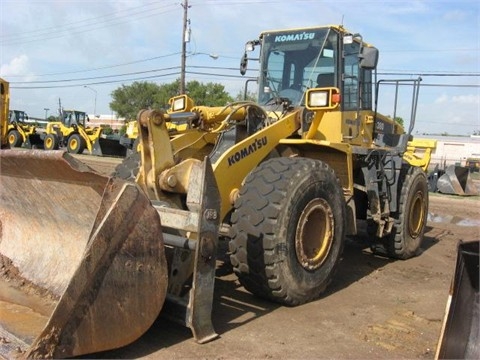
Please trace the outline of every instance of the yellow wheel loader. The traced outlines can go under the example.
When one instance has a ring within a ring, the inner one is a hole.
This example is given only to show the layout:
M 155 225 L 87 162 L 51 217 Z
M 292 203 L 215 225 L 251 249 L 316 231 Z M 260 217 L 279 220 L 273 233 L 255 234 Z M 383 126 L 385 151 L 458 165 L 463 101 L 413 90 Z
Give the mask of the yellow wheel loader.
M 69 153 L 76 154 L 82 154 L 86 148 L 90 154 L 101 156 L 105 155 L 116 156 L 126 156 L 126 149 L 120 145 L 119 141 L 114 139 L 110 139 L 103 135 L 101 127 L 88 127 L 86 123 L 90 120 L 85 112 L 74 110 L 62 110 L 60 112 L 61 121 L 53 122 L 49 122 L 46 127 L 46 131 L 43 135 L 44 149 L 49 150 L 57 150 L 60 148 L 66 148 Z
M 120 144 L 127 148 L 127 154 L 131 154 L 133 152 L 140 152 L 140 144 L 138 136 L 138 128 L 137 121 L 133 120 L 126 123 L 126 129 L 125 134 L 120 137 Z M 190 128 L 189 124 L 184 122 L 178 123 L 172 121 L 167 123 L 167 128 L 169 132 L 172 136 L 184 131 Z M 167 112 L 173 111 L 170 108 Z
M 0 77 L 0 149 L 7 148 L 10 146 L 8 138 L 8 130 L 9 108 L 9 83 Z
M 41 133 L 37 131 L 37 126 L 35 125 L 26 123 L 28 120 L 28 115 L 24 111 L 16 110 L 10 110 L 9 113 L 8 136 L 8 140 L 11 147 L 38 148 L 43 148 L 43 142 L 41 138 Z
M 171 111 L 139 110 L 137 121 L 141 150 L 137 162 L 127 157 L 112 178 L 100 176 L 64 153 L 1 151 L 0 200 L 2 279 L 2 313 L 0 354 L 28 357 L 71 357 L 126 345 L 144 332 L 160 312 L 188 326 L 197 342 L 204 343 L 217 337 L 211 318 L 218 241 L 228 241 L 231 264 L 242 285 L 251 293 L 291 307 L 317 299 L 328 286 L 340 261 L 346 236 L 358 234 L 358 221 L 367 221 L 372 251 L 402 260 L 419 254 L 428 212 L 427 178 L 424 171 L 428 166 L 432 148 L 412 138 L 420 80 L 376 80 L 378 50 L 341 26 L 316 27 L 262 32 L 258 39 L 248 42 L 239 69 L 245 75 L 249 60 L 259 60 L 258 102 L 237 102 L 221 107 L 196 106 L 185 94 L 170 99 Z M 386 85 L 395 91 L 411 84 L 411 117 L 408 131 L 394 121 L 397 97 L 391 118 L 378 113 L 377 104 Z M 169 123 L 184 122 L 188 128 L 173 135 L 168 131 Z

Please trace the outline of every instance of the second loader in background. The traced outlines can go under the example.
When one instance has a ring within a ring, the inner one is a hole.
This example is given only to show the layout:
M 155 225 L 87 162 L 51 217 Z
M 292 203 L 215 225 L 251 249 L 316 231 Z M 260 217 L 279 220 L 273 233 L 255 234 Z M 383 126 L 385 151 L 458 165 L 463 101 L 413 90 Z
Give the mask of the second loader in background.
M 118 139 L 110 139 L 103 135 L 101 127 L 88 127 L 86 123 L 90 120 L 85 112 L 74 110 L 60 110 L 60 117 L 61 121 L 53 122 L 49 122 L 46 127 L 46 131 L 44 135 L 44 148 L 47 150 L 56 150 L 65 146 L 68 152 L 74 154 L 81 154 L 86 150 L 93 155 L 126 156 L 126 151 L 125 147 L 121 146 Z
M 9 110 L 8 133 L 8 140 L 11 147 L 39 148 L 43 148 L 43 142 L 41 138 L 42 133 L 38 131 L 37 125 L 27 123 L 28 115 L 24 111 L 16 110 Z
M 197 343 L 204 343 L 217 337 L 211 321 L 218 241 L 228 241 L 231 265 L 241 284 L 251 293 L 290 307 L 318 299 L 331 281 L 340 262 L 346 236 L 359 233 L 358 221 L 367 221 L 373 253 L 404 260 L 420 253 L 428 211 L 428 190 L 426 173 L 432 148 L 412 138 L 420 80 L 375 80 L 379 51 L 341 26 L 316 27 L 262 32 L 259 38 L 248 42 L 241 63 L 241 74 L 246 74 L 248 60 L 259 59 L 258 102 L 236 102 L 223 107 L 195 106 L 186 94 L 171 99 L 171 111 L 140 110 L 137 120 L 141 151 L 136 162 L 129 158 L 117 169 L 117 174 L 130 174 L 128 170 L 137 171 L 134 182 L 97 175 L 65 153 L 1 151 L 0 216 L 2 223 L 0 254 L 7 283 L 2 310 L 0 354 L 30 357 L 70 357 L 123 346 L 142 335 L 160 312 L 189 326 Z M 390 117 L 377 113 L 380 91 L 385 85 L 412 89 L 410 122 L 407 131 Z M 167 128 L 173 122 L 184 122 L 188 128 L 172 136 Z M 249 52 L 259 48 L 259 54 L 250 59 Z

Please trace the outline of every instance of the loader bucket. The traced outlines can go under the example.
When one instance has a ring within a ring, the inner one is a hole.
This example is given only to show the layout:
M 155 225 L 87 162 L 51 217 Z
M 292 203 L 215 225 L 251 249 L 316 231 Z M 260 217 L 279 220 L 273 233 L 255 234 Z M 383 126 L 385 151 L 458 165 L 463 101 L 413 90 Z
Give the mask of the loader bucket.
M 444 175 L 440 176 L 437 182 L 437 188 L 439 192 L 446 194 L 452 194 L 456 195 L 465 196 L 478 195 L 479 193 L 474 184 L 470 176 L 470 173 L 468 167 L 463 167 L 451 165 L 446 168 Z
M 479 286 L 479 241 L 474 241 L 464 243 L 460 242 L 458 246 L 456 265 L 447 305 L 446 313 L 443 324 L 439 343 L 437 348 L 436 359 L 480 359 L 480 309 Z
M 93 146 L 92 155 L 103 156 L 125 157 L 127 152 L 127 148 L 121 144 L 119 138 L 117 140 L 116 138 L 112 139 L 104 137 L 99 137 L 94 141 Z
M 167 289 L 167 269 L 159 214 L 136 184 L 100 175 L 62 151 L 20 150 L 1 150 L 0 158 L 0 358 L 66 358 L 120 347 L 135 341 L 151 326 L 162 308 Z

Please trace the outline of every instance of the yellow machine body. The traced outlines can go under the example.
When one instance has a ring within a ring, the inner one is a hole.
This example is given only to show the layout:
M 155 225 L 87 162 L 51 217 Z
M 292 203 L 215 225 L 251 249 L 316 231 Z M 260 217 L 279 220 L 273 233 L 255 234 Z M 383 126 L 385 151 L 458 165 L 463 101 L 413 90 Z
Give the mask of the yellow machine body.
M 135 182 L 98 175 L 61 151 L 0 151 L 0 259 L 3 263 L 0 304 L 3 312 L 0 329 L 0 354 L 9 357 L 66 357 L 92 353 L 125 345 L 144 333 L 160 312 L 190 327 L 196 342 L 203 343 L 218 337 L 211 320 L 218 240 L 229 240 L 230 262 L 241 284 L 251 293 L 292 307 L 318 298 L 328 286 L 340 261 L 346 235 L 358 234 L 357 221 L 368 221 L 373 251 L 404 260 L 415 255 L 421 245 L 428 207 L 428 194 L 424 170 L 428 165 L 433 144 L 422 144 L 412 138 L 413 118 L 407 131 L 392 118 L 379 114 L 374 106 L 381 83 L 373 81 L 378 59 L 378 50 L 341 26 L 324 26 L 261 32 L 259 39 L 247 42 L 239 71 L 244 75 L 249 61 L 259 61 L 258 102 L 240 101 L 220 107 L 200 106 L 183 94 L 170 99 L 170 110 L 140 110 L 136 119 L 140 149 L 120 165 L 137 167 Z M 73 139 L 75 129 L 87 148 L 101 132 L 88 133 L 84 125 L 49 124 L 47 135 L 52 142 L 44 147 L 54 149 L 56 135 Z M 412 81 L 414 105 L 417 102 L 419 80 Z M 250 58 L 256 47 L 261 53 Z

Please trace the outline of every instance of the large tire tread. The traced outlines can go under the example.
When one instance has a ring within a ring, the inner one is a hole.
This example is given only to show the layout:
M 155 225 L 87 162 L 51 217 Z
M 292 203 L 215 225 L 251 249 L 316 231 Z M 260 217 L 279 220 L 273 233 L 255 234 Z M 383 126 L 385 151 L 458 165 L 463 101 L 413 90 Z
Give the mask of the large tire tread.
M 337 217 L 345 218 L 344 200 L 342 190 L 332 169 L 322 162 L 304 158 L 275 158 L 261 164 L 248 176 L 237 200 L 232 218 L 233 239 L 230 243 L 231 263 L 240 282 L 247 290 L 256 295 L 286 305 L 293 306 L 311 301 L 318 297 L 330 281 L 343 250 L 344 224 L 338 224 L 340 243 L 335 245 L 334 258 L 328 261 L 330 267 L 320 283 L 313 286 L 302 287 L 300 279 L 306 280 L 310 275 L 301 274 L 303 269 L 285 268 L 286 262 L 292 262 L 292 250 L 289 245 L 286 225 L 290 211 L 284 209 L 291 207 L 289 199 L 297 183 L 305 176 L 310 176 L 310 181 L 333 182 L 335 186 L 338 211 Z M 285 243 L 278 239 L 286 239 Z
M 407 166 L 401 179 L 401 190 L 399 198 L 399 208 L 398 212 L 393 213 L 394 221 L 392 232 L 388 235 L 382 238 L 376 238 L 371 248 L 374 253 L 387 256 L 391 258 L 405 260 L 416 256 L 420 253 L 420 249 L 426 223 L 426 219 L 428 212 L 428 180 L 426 175 L 421 168 L 417 167 Z M 422 229 L 417 237 L 411 238 L 407 232 L 408 223 L 408 219 L 411 203 L 411 193 L 417 189 L 423 193 L 425 202 L 423 225 Z

